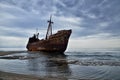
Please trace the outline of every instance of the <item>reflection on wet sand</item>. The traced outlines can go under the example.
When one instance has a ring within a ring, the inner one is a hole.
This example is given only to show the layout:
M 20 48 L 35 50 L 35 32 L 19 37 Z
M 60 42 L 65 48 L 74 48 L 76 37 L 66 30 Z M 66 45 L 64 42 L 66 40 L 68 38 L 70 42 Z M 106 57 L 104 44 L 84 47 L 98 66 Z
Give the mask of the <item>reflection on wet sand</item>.
M 64 76 L 64 77 L 72 75 L 71 74 L 71 70 L 69 68 L 68 63 L 66 59 L 66 56 L 63 54 L 52 54 L 39 52 L 34 53 L 36 52 L 33 53 L 29 53 L 28 56 L 33 57 L 37 57 L 33 59 L 28 59 L 28 68 L 31 72 L 32 71 L 36 73 L 36 71 L 40 71 L 38 72 L 42 74 L 42 75 L 53 76 L 55 77 L 60 76 Z
M 100 52 L 99 54 L 95 52 L 96 53 L 90 52 L 92 53 L 76 52 L 70 52 L 63 54 L 56 54 L 37 52 L 17 52 L 12 54 L 10 51 L 10 54 L 0 56 L 0 69 L 3 71 L 13 73 L 24 74 L 31 75 L 39 77 L 48 78 L 52 78 L 51 80 L 55 80 L 56 77 L 56 80 L 112 80 L 110 79 L 116 80 L 120 80 L 120 75 L 119 77 L 120 69 L 120 52 Z M 50 80 L 51 79 L 44 79 L 46 80 Z M 5 51 L 4 53 L 6 54 Z

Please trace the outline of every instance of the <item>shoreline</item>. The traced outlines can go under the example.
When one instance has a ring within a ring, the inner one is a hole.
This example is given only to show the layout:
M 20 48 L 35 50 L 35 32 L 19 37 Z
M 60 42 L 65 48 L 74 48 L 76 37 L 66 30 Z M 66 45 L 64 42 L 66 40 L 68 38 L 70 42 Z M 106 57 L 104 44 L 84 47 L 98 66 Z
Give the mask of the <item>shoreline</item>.
M 41 79 L 38 77 L 33 76 L 29 75 L 19 74 L 7 72 L 0 71 L 0 80 L 43 80 L 45 79 Z
M 39 77 L 32 75 L 18 74 L 17 73 L 5 72 L 0 70 L 0 80 L 62 80 L 60 79 L 52 77 L 47 76 L 49 77 Z M 11 54 L 18 53 L 27 52 L 25 51 L 0 51 L 0 56 L 8 55 Z M 63 78 L 63 80 L 64 80 L 64 79 Z
M 0 80 L 45 80 L 43 79 L 39 79 L 41 78 L 37 77 L 30 75 L 19 74 L 13 73 L 8 72 L 0 71 Z M 0 51 L 0 56 L 8 55 L 11 54 L 24 52 L 26 51 Z
M 8 55 L 11 54 L 18 53 L 27 52 L 25 51 L 0 51 L 0 56 Z
M 0 71 L 0 80 L 67 80 L 67 78 L 63 77 L 53 77 L 51 76 L 39 77 L 32 75 L 28 75 L 22 74 L 12 73 L 8 72 Z
M 0 69 L 0 80 L 67 80 L 67 78 L 63 77 L 59 77 L 45 76 L 39 76 L 39 77 L 32 75 L 20 74 L 8 72 L 2 71 Z M 16 53 L 22 53 L 27 51 L 0 51 L 0 56 L 3 56 Z

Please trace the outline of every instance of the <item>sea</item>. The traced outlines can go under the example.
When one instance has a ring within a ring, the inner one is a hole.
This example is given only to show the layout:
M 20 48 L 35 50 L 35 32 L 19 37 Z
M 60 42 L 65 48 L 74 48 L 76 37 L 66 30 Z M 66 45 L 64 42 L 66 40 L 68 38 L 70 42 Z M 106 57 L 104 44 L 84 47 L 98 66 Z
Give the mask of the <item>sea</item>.
M 79 49 L 79 51 L 74 51 L 70 50 L 63 53 L 53 53 L 37 52 L 19 51 L 13 52 L 12 54 L 8 54 L 3 56 L 0 56 L 0 71 L 15 73 L 29 75 L 31 75 L 39 77 L 55 77 L 60 78 L 66 80 L 120 80 L 120 49 Z M 7 52 L 1 50 L 0 53 L 5 52 Z M 12 50 L 9 51 L 12 52 Z M 10 52 L 8 51 L 7 51 L 8 53 Z

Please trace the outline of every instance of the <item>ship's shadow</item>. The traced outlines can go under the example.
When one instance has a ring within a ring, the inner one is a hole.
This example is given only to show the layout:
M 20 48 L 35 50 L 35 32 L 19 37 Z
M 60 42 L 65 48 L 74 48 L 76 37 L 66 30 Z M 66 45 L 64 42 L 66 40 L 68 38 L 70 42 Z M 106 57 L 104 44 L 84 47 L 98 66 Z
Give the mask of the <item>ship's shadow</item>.
M 63 75 L 70 76 L 71 72 L 71 71 L 68 64 L 66 57 L 67 56 L 63 53 L 55 53 L 41 52 L 30 52 L 28 55 L 32 56 L 31 55 L 35 56 L 36 54 L 37 58 L 33 59 L 29 59 L 28 63 L 29 62 L 28 68 L 29 66 L 29 70 L 37 71 L 41 71 L 45 72 L 45 75 L 49 75 L 50 76 L 55 74 L 56 75 Z

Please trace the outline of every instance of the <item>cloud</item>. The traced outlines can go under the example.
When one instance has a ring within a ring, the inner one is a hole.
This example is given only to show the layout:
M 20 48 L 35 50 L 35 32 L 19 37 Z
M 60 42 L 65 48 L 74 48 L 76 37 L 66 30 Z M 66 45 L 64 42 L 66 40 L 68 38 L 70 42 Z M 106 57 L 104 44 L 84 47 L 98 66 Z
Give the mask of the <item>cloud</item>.
M 120 5 L 120 1 L 118 0 L 93 0 L 48 0 L 10 0 L 0 0 L 0 36 L 2 36 L 2 39 L 0 38 L 1 39 L 3 43 L 9 41 L 10 36 L 11 37 L 16 41 L 18 41 L 15 38 L 24 38 L 25 41 L 26 38 L 34 33 L 36 28 L 38 28 L 40 33 L 40 38 L 44 38 L 46 32 L 47 26 L 47 22 L 46 22 L 49 18 L 49 17 L 52 13 L 53 17 L 52 20 L 54 21 L 53 28 L 55 33 L 57 30 L 64 29 L 72 29 L 73 31 L 71 38 L 74 39 L 82 38 L 86 39 L 95 38 L 95 37 L 99 39 L 105 38 L 114 39 L 120 38 L 120 26 L 119 28 L 120 22 Z M 6 40 L 4 41 L 3 40 L 3 36 Z M 24 43 L 22 43 L 20 44 L 24 45 Z M 7 37 L 7 39 L 6 39 L 5 37 Z M 2 46 L 1 43 L 0 46 Z M 13 47 L 15 45 L 14 43 Z

